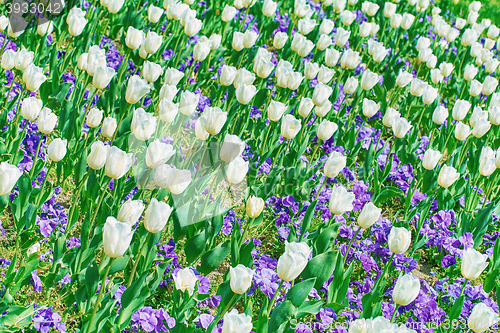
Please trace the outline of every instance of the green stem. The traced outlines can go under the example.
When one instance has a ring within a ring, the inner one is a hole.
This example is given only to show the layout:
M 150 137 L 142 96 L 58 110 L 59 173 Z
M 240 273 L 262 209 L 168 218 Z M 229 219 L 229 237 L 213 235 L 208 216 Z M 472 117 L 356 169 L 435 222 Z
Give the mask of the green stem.
M 15 80 L 15 74 L 14 76 L 11 83 L 10 88 L 9 86 L 7 97 L 6 97 L 3 105 L 2 110 L 6 108 L 7 102 L 9 98 L 10 94 L 11 91 Z
M 284 282 L 284 280 L 281 280 L 277 289 L 269 305 L 267 312 L 268 315 L 267 316 L 269 319 L 269 315 L 276 299 L 279 292 Z
M 96 207 L 94 207 L 94 212 L 91 219 L 90 220 L 91 225 L 92 223 L 89 233 L 89 239 L 91 238 L 93 233 L 94 225 L 97 225 L 97 223 L 94 223 L 105 196 L 108 190 L 110 182 L 111 182 L 111 177 L 104 188 L 103 187 L 102 193 L 100 197 Z M 116 187 L 116 182 L 115 184 L 115 189 Z
M 227 311 L 231 308 L 232 304 L 236 298 L 237 296 L 238 295 L 233 293 L 233 295 L 230 300 L 225 307 L 222 312 L 219 313 L 216 317 L 211 323 L 209 327 L 206 332 L 212 332 L 214 328 Z
M 72 227 L 72 221 L 75 209 L 78 203 L 78 199 L 81 191 L 90 173 L 86 173 L 84 177 L 78 186 L 77 190 L 74 195 L 68 219 L 68 224 L 65 230 L 65 233 L 69 231 Z
M 15 164 L 15 160 L 20 149 L 21 144 L 26 133 L 28 122 L 28 120 L 25 120 L 25 124 L 23 130 L 22 130 L 20 139 L 18 141 L 17 146 L 13 153 L 11 157 L 11 163 L 14 164 Z
M 37 148 L 35 156 L 33 162 L 32 167 L 30 171 L 30 178 L 32 178 L 35 170 L 35 168 L 39 153 L 44 134 L 41 134 Z
M 397 311 L 400 305 L 398 304 L 396 304 L 393 314 L 390 321 L 391 323 L 394 322 L 395 316 L 396 318 Z
M 387 274 L 387 272 L 392 262 L 395 255 L 393 252 L 389 260 L 386 264 L 384 270 L 377 280 L 374 286 L 373 290 L 375 291 L 378 287 L 380 283 L 380 282 Z
M 268 138 L 272 125 L 272 124 L 271 122 L 269 126 L 264 140 L 261 151 L 261 156 L 263 156 L 265 149 L 265 148 Z
M 247 234 L 253 221 L 252 217 L 251 219 L 250 217 L 246 224 L 244 231 L 239 241 L 238 248 L 241 248 L 241 245 L 246 237 Z
M 142 255 L 142 253 L 149 240 L 151 233 L 148 233 L 148 234 L 138 253 L 138 255 L 133 267 L 127 284 L 127 288 L 130 287 L 131 284 L 133 280 L 138 264 Z
M 43 192 L 47 181 L 51 170 L 52 168 L 55 164 L 55 162 L 52 162 L 48 167 L 45 178 L 44 179 L 38 196 L 37 199 L 35 206 L 39 208 L 40 206 L 40 201 L 43 195 Z
M 318 198 L 319 194 L 320 194 L 322 189 L 326 183 L 328 179 L 328 176 L 327 178 L 325 174 L 324 180 L 321 185 L 320 188 L 319 188 L 314 200 L 315 202 Z
M 343 261 L 344 265 L 345 265 L 347 258 L 348 255 L 354 241 L 357 237 L 360 231 L 364 229 L 358 226 L 358 229 L 354 235 L 351 239 L 350 241 Z
M 107 266 L 106 269 L 105 273 L 102 280 L 100 290 L 90 319 L 88 328 L 87 329 L 87 333 L 91 332 L 94 325 L 95 316 L 100 305 L 101 300 L 104 293 L 106 279 L 109 273 L 109 271 L 111 267 L 112 259 L 110 259 L 110 261 Z
M 204 157 L 205 154 L 209 143 L 207 142 L 205 142 L 205 146 L 202 153 L 198 166 L 196 171 L 195 176 L 193 179 L 193 181 L 196 181 L 198 177 L 199 173 L 200 172 Z

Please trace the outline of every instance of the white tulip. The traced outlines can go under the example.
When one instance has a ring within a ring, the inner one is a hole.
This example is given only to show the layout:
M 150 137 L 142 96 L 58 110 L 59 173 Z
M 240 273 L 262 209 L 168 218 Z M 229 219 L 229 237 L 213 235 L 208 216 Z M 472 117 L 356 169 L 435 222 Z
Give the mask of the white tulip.
M 105 223 L 103 227 L 103 245 L 104 253 L 108 256 L 112 258 L 117 258 L 122 256 L 127 250 L 130 244 L 134 231 L 128 223 L 123 223 L 110 216 L 107 218 Z
M 349 193 L 344 187 L 340 186 L 332 187 L 332 191 L 329 203 L 329 209 L 332 214 L 337 215 L 341 215 L 347 212 L 353 210 L 353 203 L 355 199 L 355 194 L 351 192 Z
M 337 130 L 338 129 L 338 125 L 336 123 L 328 121 L 329 120 L 324 119 L 318 126 L 317 133 L 317 137 L 321 140 L 326 141 L 330 139 Z
M 466 279 L 471 280 L 476 280 L 488 265 L 488 256 L 484 255 L 472 248 L 467 248 L 469 249 L 463 251 L 462 257 L 461 270 L 462 274 Z
M 101 134 L 106 138 L 111 139 L 113 136 L 117 128 L 117 120 L 111 117 L 106 117 L 103 122 L 103 124 L 101 128 Z
M 460 175 L 456 170 L 454 167 L 445 165 L 441 168 L 438 178 L 438 184 L 443 187 L 446 188 L 450 187 L 460 176 Z
M 410 274 L 406 274 L 401 277 L 399 277 L 395 285 L 393 290 L 392 297 L 394 302 L 399 305 L 406 306 L 415 300 L 418 295 L 420 291 L 420 283 L 419 279 Z
M 372 202 L 367 202 L 362 209 L 360 214 L 357 219 L 357 224 L 362 228 L 365 230 L 369 228 L 376 222 L 377 222 L 381 215 L 382 209 L 375 206 Z
M 204 111 L 200 118 L 202 122 L 203 127 L 209 134 L 216 135 L 220 132 L 225 123 L 227 119 L 227 112 L 222 112 L 221 108 L 215 107 L 207 107 Z
M 191 182 L 192 179 L 190 170 L 184 170 L 178 169 L 167 164 L 164 164 L 156 168 L 154 175 L 153 180 L 156 186 L 166 189 L 170 192 L 177 195 L 182 193 L 187 187 Z
M 199 95 L 196 94 L 192 92 L 186 90 L 181 93 L 181 96 L 179 104 L 179 112 L 187 116 L 189 116 L 194 113 L 198 105 L 199 99 Z
M 366 98 L 363 99 L 362 111 L 364 116 L 368 118 L 373 116 L 379 111 L 381 104 L 382 103 L 377 103 L 373 101 Z
M 181 291 L 183 292 L 187 291 L 190 296 L 193 295 L 196 284 L 198 280 L 192 270 L 188 267 L 179 270 L 176 275 L 173 276 L 174 281 L 176 289 Z
M 473 332 L 480 333 L 487 331 L 492 326 L 496 324 L 500 319 L 496 312 L 484 303 L 480 303 L 475 305 L 468 319 L 468 326 Z
M 94 170 L 100 170 L 105 164 L 107 157 L 109 146 L 105 146 L 103 142 L 101 141 L 96 141 L 91 145 L 91 150 L 86 160 L 89 167 L 90 168 Z
M 168 68 L 165 72 L 164 78 L 165 82 L 166 85 L 175 86 L 177 85 L 184 76 L 184 73 L 174 68 Z
M 7 162 L 0 162 L 0 196 L 5 196 L 9 194 L 13 189 L 19 178 L 21 177 L 22 173 L 17 166 L 10 164 Z
M 309 115 L 312 110 L 314 106 L 314 103 L 312 99 L 307 97 L 303 97 L 299 103 L 298 112 L 300 116 L 305 118 Z
M 323 170 L 325 174 L 326 177 L 330 178 L 334 178 L 344 169 L 346 165 L 347 157 L 344 156 L 338 152 L 334 151 L 333 151 L 325 163 Z
M 145 38 L 145 33 L 141 30 L 135 29 L 134 27 L 130 26 L 129 27 L 126 34 L 125 43 L 127 47 L 133 50 L 137 49 L 143 44 L 146 37 Z
M 291 114 L 287 114 L 282 118 L 281 131 L 281 135 L 287 139 L 292 139 L 297 135 L 301 128 L 301 122 L 298 120 L 292 115 Z
M 394 109 L 389 107 L 386 112 L 384 116 L 382 121 L 384 126 L 389 127 L 387 128 L 392 128 L 395 119 L 396 119 L 400 117 L 400 113 Z
M 230 286 L 232 291 L 236 294 L 244 294 L 250 287 L 252 283 L 253 277 L 255 272 L 249 268 L 239 263 L 236 267 L 230 267 Z
M 276 48 L 274 49 L 279 49 L 283 48 L 286 43 L 288 39 L 288 35 L 284 32 L 279 32 L 275 34 L 273 41 L 273 46 Z
M 388 241 L 389 248 L 392 253 L 399 254 L 405 253 L 408 249 L 410 245 L 411 241 L 411 233 L 408 229 L 401 227 L 392 227 L 392 228 L 389 234 Z
M 357 89 L 358 85 L 358 79 L 354 77 L 349 77 L 346 81 L 343 87 L 343 92 L 346 94 L 350 95 L 354 93 Z
M 374 73 L 367 69 L 363 74 L 361 80 L 360 84 L 362 89 L 365 90 L 370 90 L 379 82 L 378 79 L 378 74 Z
M 244 161 L 242 157 L 240 156 L 239 156 L 234 159 L 228 164 L 227 173 L 227 181 L 232 184 L 238 184 L 242 182 L 246 175 L 248 171 L 249 162 L 248 161 Z
M 154 133 L 156 128 L 156 122 L 157 120 L 153 113 L 147 113 L 143 108 L 139 108 L 134 110 L 132 121 L 130 127 L 131 127 L 131 131 L 134 135 L 137 140 L 141 141 L 145 141 L 149 139 Z
M 146 210 L 144 218 L 144 225 L 145 229 L 152 233 L 157 233 L 162 231 L 167 223 L 170 216 L 173 210 L 167 203 L 159 201 L 155 198 L 152 199 Z

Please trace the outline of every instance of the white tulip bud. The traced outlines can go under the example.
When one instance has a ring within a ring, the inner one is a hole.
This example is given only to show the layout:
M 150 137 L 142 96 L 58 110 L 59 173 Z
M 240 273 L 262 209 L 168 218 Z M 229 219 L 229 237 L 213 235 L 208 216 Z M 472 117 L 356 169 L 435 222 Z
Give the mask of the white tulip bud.
M 89 167 L 90 168 L 94 170 L 100 170 L 105 164 L 107 157 L 109 146 L 105 146 L 103 142 L 101 141 L 96 141 L 91 145 L 91 150 L 86 160 Z
M 255 272 L 249 268 L 248 268 L 241 264 L 240 264 L 235 267 L 230 267 L 230 286 L 232 291 L 236 294 L 244 294 L 250 287 L 252 283 L 253 277 Z M 238 327 L 238 331 L 242 328 Z
M 418 295 L 420 291 L 420 280 L 412 275 L 406 274 L 405 276 L 399 277 L 394 287 L 392 295 L 393 300 L 396 304 L 400 305 L 405 306 L 409 304 L 415 300 Z
M 337 130 L 338 129 L 338 125 L 336 123 L 328 121 L 329 120 L 324 119 L 318 126 L 317 133 L 317 137 L 321 140 L 326 141 L 330 139 Z
M 13 189 L 16 184 L 22 173 L 17 166 L 9 164 L 8 162 L 0 162 L 0 196 L 5 196 L 9 194 Z
M 367 202 L 369 203 L 365 204 L 359 216 L 358 215 L 357 223 L 359 226 L 365 230 L 369 228 L 376 222 L 377 222 L 381 215 L 382 209 L 375 206 L 372 202 Z
M 366 98 L 364 98 L 363 102 L 362 109 L 364 116 L 368 118 L 374 116 L 380 109 L 381 103 L 377 103 L 373 101 Z
M 332 192 L 331 197 L 329 203 L 329 209 L 332 214 L 337 215 L 341 215 L 347 212 L 353 210 L 353 203 L 355 199 L 354 193 L 349 193 L 344 187 L 340 186 L 332 187 Z
M 292 115 L 291 114 L 287 114 L 282 118 L 281 131 L 281 135 L 287 139 L 292 139 L 297 135 L 301 128 L 301 122 L 298 120 Z
M 439 125 L 443 124 L 443 123 L 448 117 L 448 115 L 449 113 L 447 108 L 443 106 L 439 105 L 440 106 L 437 106 L 433 113 L 433 117 L 432 118 L 433 122 Z
M 157 120 L 153 113 L 147 113 L 143 108 L 139 108 L 134 110 L 133 116 L 130 127 L 131 127 L 131 131 L 134 135 L 137 140 L 142 141 L 147 141 L 154 133 L 156 129 L 156 124 Z
M 498 315 L 488 306 L 484 303 L 480 303 L 475 305 L 468 319 L 468 326 L 473 332 L 477 333 L 481 333 L 487 331 L 490 327 L 494 325 L 500 320 Z
M 101 134 L 106 138 L 111 139 L 113 136 L 117 128 L 117 120 L 111 117 L 106 117 L 103 122 L 103 124 L 101 128 Z
M 443 187 L 446 188 L 450 187 L 460 176 L 460 175 L 456 170 L 454 167 L 445 165 L 441 168 L 438 178 L 438 184 Z
M 108 256 L 112 258 L 117 258 L 122 256 L 127 250 L 129 246 L 134 232 L 129 224 L 120 222 L 111 216 L 107 218 L 105 223 L 103 227 L 103 243 L 104 253 Z
M 254 219 L 260 216 L 264 208 L 264 200 L 261 198 L 253 196 L 249 196 L 251 197 L 247 200 L 246 207 L 246 212 L 249 217 Z
M 399 254 L 405 253 L 408 249 L 410 245 L 411 241 L 411 232 L 405 228 L 392 227 L 388 239 L 389 248 L 392 253 Z

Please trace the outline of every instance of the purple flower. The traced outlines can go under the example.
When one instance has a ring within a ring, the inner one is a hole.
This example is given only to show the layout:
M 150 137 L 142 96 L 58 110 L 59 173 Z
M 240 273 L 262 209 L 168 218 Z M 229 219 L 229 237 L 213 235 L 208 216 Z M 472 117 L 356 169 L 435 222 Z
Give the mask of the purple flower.
M 34 290 L 38 292 L 42 292 L 42 282 L 40 278 L 39 278 L 37 274 L 37 270 L 33 270 L 31 273 L 31 278 L 32 276 L 31 283 L 32 285 Z

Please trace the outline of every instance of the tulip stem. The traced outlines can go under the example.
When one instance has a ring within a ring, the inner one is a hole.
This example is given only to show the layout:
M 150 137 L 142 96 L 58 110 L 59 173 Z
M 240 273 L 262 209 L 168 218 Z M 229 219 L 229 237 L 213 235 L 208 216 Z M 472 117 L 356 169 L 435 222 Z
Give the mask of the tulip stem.
M 193 62 L 191 66 L 187 76 L 186 79 L 186 84 L 184 89 L 186 90 L 189 87 L 190 83 L 190 78 L 194 71 L 194 69 L 196 65 L 197 61 L 193 60 Z
M 123 61 L 123 66 L 120 72 L 118 79 L 118 85 L 121 81 L 122 75 L 123 75 L 126 69 L 128 69 L 129 65 L 128 64 L 129 52 L 127 48 L 125 54 L 125 55 L 122 61 Z
M 483 208 L 485 207 L 486 203 L 487 202 L 490 195 L 493 187 L 496 181 L 497 173 L 495 173 L 492 178 L 490 182 L 490 187 L 489 185 L 485 196 L 484 199 L 482 207 Z
M 232 303 L 233 303 L 237 296 L 237 294 L 233 293 L 233 295 L 230 300 L 225 307 L 222 312 L 219 313 L 211 323 L 209 327 L 206 332 L 212 332 L 215 327 L 219 321 L 230 308 Z
M 282 148 L 287 144 L 282 143 L 279 148 L 278 151 L 277 155 L 275 157 L 274 161 L 272 162 L 271 169 L 272 170 L 274 166 L 274 164 L 278 158 L 279 154 L 280 155 Z
M 89 233 L 89 240 L 90 240 L 93 233 L 94 226 L 94 222 L 101 206 L 107 191 L 108 191 L 109 186 L 112 179 L 110 177 L 109 180 L 103 190 L 96 207 L 94 208 L 94 212 L 91 219 L 90 218 L 91 227 Z M 115 184 L 114 183 L 116 189 L 116 182 Z
M 273 123 L 269 124 L 268 128 L 263 144 L 261 151 L 261 157 L 264 154 L 265 148 L 268 138 L 272 125 L 272 124 Z
M 73 226 L 72 221 L 75 209 L 77 205 L 79 195 L 89 175 L 88 171 L 84 177 L 81 181 L 74 195 L 73 201 L 71 207 L 65 232 L 68 232 L 72 227 Z
M 122 123 L 124 118 L 128 113 L 132 105 L 127 103 L 127 106 L 122 114 L 118 123 L 116 129 L 110 142 L 110 145 L 112 145 L 120 128 L 121 124 Z
M 469 279 L 465 278 L 463 286 L 460 293 L 459 297 L 463 295 L 464 295 L 465 287 L 467 286 L 467 282 L 468 280 Z
M 357 237 L 360 231 L 364 229 L 360 227 L 358 227 L 358 229 L 351 239 L 348 245 L 344 258 L 343 263 L 345 264 L 347 260 L 347 257 L 354 241 Z
M 318 143 L 316 146 L 315 150 L 314 150 L 310 160 L 310 164 L 308 170 L 309 172 L 310 166 L 311 168 L 314 160 L 314 158 L 320 146 L 319 142 Z M 317 140 L 319 141 L 319 139 Z
M 212 181 L 212 183 L 210 187 L 206 197 L 205 200 L 203 211 L 202 210 L 202 218 L 205 214 L 209 199 L 212 191 L 215 184 L 215 181 Z M 214 199 L 215 201 L 215 198 Z
M 397 311 L 400 305 L 398 303 L 397 305 L 396 303 L 395 308 L 390 321 L 391 323 L 394 322 L 395 316 L 396 318 Z
M 105 273 L 103 276 L 98 296 L 90 319 L 88 328 L 87 329 L 87 333 L 91 332 L 94 325 L 95 316 L 100 305 L 101 300 L 106 286 L 105 285 L 106 279 L 109 273 L 113 259 L 110 259 L 110 261 L 107 266 L 106 269 Z
M 44 134 L 41 134 L 38 145 L 37 146 L 36 154 L 35 154 L 31 170 L 30 171 L 30 175 L 29 173 L 30 179 L 33 177 L 33 172 L 34 174 L 35 167 L 38 157 L 41 146 L 41 145 L 43 138 Z
M 53 161 L 48 167 L 45 178 L 44 179 L 42 183 L 41 187 L 35 206 L 38 207 L 39 207 L 41 199 L 42 198 L 44 189 L 50 172 L 52 168 L 55 163 Z
M 390 258 L 386 264 L 382 273 L 377 280 L 373 288 L 373 291 L 375 291 L 378 287 L 380 283 L 380 282 L 385 276 L 386 275 L 389 268 L 392 262 L 395 255 L 393 252 Z
M 141 247 L 138 253 L 137 258 L 134 263 L 127 285 L 127 289 L 131 284 L 134 278 L 135 273 L 143 251 L 145 247 L 149 240 L 151 233 L 148 233 L 146 239 L 141 246 Z
M 329 178 L 325 176 L 327 175 L 325 175 L 324 179 L 319 189 L 318 190 L 314 200 L 315 202 L 318 198 L 319 194 L 320 194 L 322 189 L 326 183 L 328 179 Z
M 277 297 L 278 293 L 282 287 L 284 280 L 281 280 L 277 289 L 269 305 L 267 313 L 267 317 L 269 318 L 270 313 L 275 301 Z
M 243 29 L 245 26 L 246 21 L 249 9 L 248 7 L 245 11 L 245 15 L 243 21 L 242 21 L 240 26 L 240 30 L 244 30 Z
M 238 243 L 238 249 L 242 248 L 241 247 L 241 245 L 245 239 L 249 229 L 254 219 L 250 218 L 249 219 L 246 224 L 244 231 Z
M 7 102 L 9 98 L 11 92 L 15 79 L 15 74 L 12 79 L 12 81 L 8 90 L 8 93 L 6 97 L 3 105 L 2 110 L 6 108 Z
M 205 154 L 209 143 L 207 142 L 203 142 L 205 143 L 205 147 L 204 148 L 199 162 L 198 165 L 195 175 L 193 179 L 195 181 L 197 178 L 201 169 L 204 157 Z
M 28 124 L 28 120 L 26 118 L 25 123 L 25 124 L 21 133 L 21 136 L 19 140 L 18 139 L 17 147 L 11 157 L 11 163 L 14 164 L 15 164 L 15 160 L 20 149 L 21 143 L 23 142 L 23 138 L 25 135 L 27 128 Z

